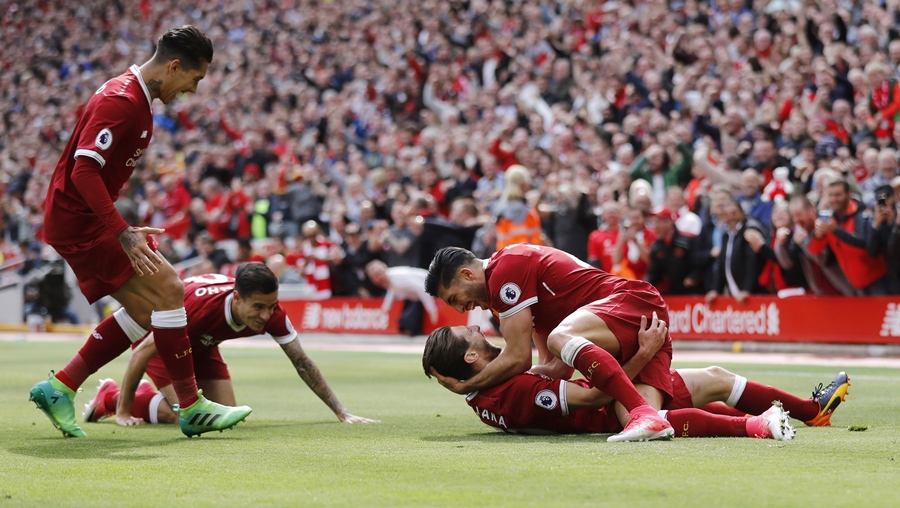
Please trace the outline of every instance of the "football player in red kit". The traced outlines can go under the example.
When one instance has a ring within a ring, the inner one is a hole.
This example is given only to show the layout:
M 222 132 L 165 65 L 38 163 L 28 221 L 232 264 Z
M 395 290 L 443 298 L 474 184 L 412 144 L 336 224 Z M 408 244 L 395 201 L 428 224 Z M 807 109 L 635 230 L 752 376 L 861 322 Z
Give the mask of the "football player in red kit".
M 218 346 L 222 341 L 268 333 L 279 344 L 303 380 L 343 423 L 370 423 L 375 421 L 350 414 L 339 401 L 313 360 L 307 356 L 300 343 L 298 335 L 278 300 L 278 279 L 264 263 L 252 262 L 239 265 L 234 279 L 218 274 L 199 275 L 185 280 L 185 304 L 189 318 L 188 334 L 191 340 L 192 356 L 198 384 L 209 399 L 220 403 L 234 405 L 235 397 L 229 372 Z M 124 375 L 121 392 L 113 379 L 102 380 L 96 397 L 86 407 L 84 421 L 92 422 L 114 415 L 118 424 L 127 426 L 145 423 L 176 423 L 179 417 L 169 408 L 174 394 L 166 367 L 157 354 L 154 337 L 148 336 L 137 345 Z M 145 370 L 160 392 L 140 380 Z
M 153 99 L 168 104 L 182 93 L 195 93 L 213 58 L 213 45 L 205 33 L 191 25 L 168 29 L 159 39 L 153 57 L 141 66 L 132 65 L 125 73 L 104 83 L 88 101 L 53 173 L 45 201 L 43 237 L 72 267 L 82 291 L 91 304 L 109 294 L 126 308 L 129 321 L 107 320 L 93 331 L 81 349 L 64 368 L 32 387 L 29 397 L 66 436 L 83 437 L 87 434 L 76 424 L 73 399 L 76 391 L 90 375 L 131 347 L 126 328 L 152 329 L 180 404 L 182 431 L 188 436 L 231 427 L 244 419 L 252 411 L 248 406 L 230 407 L 210 402 L 197 391 L 188 337 L 183 285 L 175 270 L 156 250 L 157 243 L 150 235 L 164 230 L 128 226 L 113 204 L 136 168 L 153 135 Z M 190 423 L 205 414 L 213 415 L 214 424 L 200 427 Z
M 498 384 L 531 368 L 531 340 L 538 348 L 540 364 L 531 371 L 554 378 L 568 378 L 576 368 L 592 385 L 616 399 L 618 419 L 625 425 L 623 432 L 611 437 L 610 441 L 638 441 L 671 438 L 674 433 L 671 425 L 656 412 L 671 400 L 673 393 L 670 370 L 672 349 L 670 338 L 646 363 L 632 382 L 621 367 L 637 354 L 641 317 L 656 313 L 663 322 L 668 320 L 667 305 L 653 286 L 643 281 L 624 279 L 595 268 L 560 250 L 527 244 L 505 247 L 484 261 L 465 249 L 450 246 L 437 252 L 429 268 L 425 289 L 462 313 L 477 307 L 490 310 L 498 316 L 507 345 L 497 358 L 476 375 L 465 381 L 436 374 L 440 382 L 451 391 L 462 394 L 481 390 Z
M 810 399 L 802 399 L 773 387 L 754 382 L 719 367 L 710 367 L 703 369 L 671 369 L 675 398 L 660 412 L 677 430 L 677 437 L 754 437 L 790 440 L 795 434 L 787 413 L 813 427 L 829 425 L 832 413 L 846 397 L 849 377 L 843 371 L 824 389 L 821 384 Z M 594 388 L 585 380 L 557 380 L 527 371 L 493 387 L 468 394 L 466 400 L 483 422 L 502 431 L 516 433 L 618 433 L 622 428 L 609 404 L 612 399 Z M 474 376 L 500 355 L 501 350 L 486 340 L 477 326 L 437 328 L 428 338 L 423 355 L 423 366 L 428 377 L 434 371 L 464 379 Z M 640 333 L 640 349 L 652 352 L 663 342 L 666 329 L 655 317 Z M 641 367 L 639 362 L 624 365 L 626 375 L 632 375 Z

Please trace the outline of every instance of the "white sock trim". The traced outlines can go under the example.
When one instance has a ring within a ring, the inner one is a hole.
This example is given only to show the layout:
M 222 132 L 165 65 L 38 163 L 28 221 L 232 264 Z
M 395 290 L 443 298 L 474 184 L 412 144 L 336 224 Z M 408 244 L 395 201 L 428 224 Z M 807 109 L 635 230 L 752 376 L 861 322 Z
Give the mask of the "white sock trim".
M 574 362 L 577 355 L 584 347 L 591 344 L 591 342 L 584 338 L 580 337 L 576 337 L 568 341 L 561 350 L 560 357 L 565 364 L 574 368 Z
M 746 387 L 747 381 L 745 377 L 739 375 L 735 375 L 735 379 L 732 391 L 728 398 L 725 402 L 729 407 L 734 407 L 740 399 Z
M 667 419 L 668 410 L 659 410 L 658 413 L 661 418 L 666 419 Z
M 123 307 L 113 313 L 113 317 L 132 343 L 136 342 L 148 334 L 149 332 L 136 323 Z
M 154 424 L 158 424 L 158 412 L 159 406 L 164 399 L 165 401 L 165 396 L 161 393 L 157 392 L 151 400 L 149 404 L 148 410 L 149 416 L 149 423 Z
M 187 316 L 185 307 L 182 307 L 178 309 L 159 311 L 153 311 L 151 314 L 151 326 L 154 328 L 182 328 L 187 326 Z

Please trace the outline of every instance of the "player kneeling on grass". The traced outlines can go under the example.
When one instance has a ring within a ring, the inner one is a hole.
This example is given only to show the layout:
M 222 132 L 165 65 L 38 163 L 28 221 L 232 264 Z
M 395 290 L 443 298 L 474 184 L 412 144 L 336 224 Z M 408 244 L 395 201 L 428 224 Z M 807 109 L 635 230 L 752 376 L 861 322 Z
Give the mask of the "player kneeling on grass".
M 702 369 L 671 369 L 675 397 L 660 413 L 673 425 L 676 437 L 751 437 L 790 440 L 795 435 L 788 413 L 812 426 L 830 425 L 831 415 L 846 395 L 850 380 L 843 371 L 825 388 L 820 384 L 810 399 L 802 399 L 775 388 L 748 380 L 719 367 L 712 366 Z M 526 372 L 496 386 L 468 394 L 466 400 L 483 422 L 500 430 L 517 433 L 616 433 L 622 429 L 611 404 L 613 400 L 582 379 L 566 381 Z M 445 327 L 436 330 L 428 337 L 423 356 L 423 368 L 430 378 L 431 368 L 444 375 L 465 379 L 476 374 L 495 358 L 501 350 L 487 341 L 477 326 Z M 651 353 L 663 342 L 666 327 L 654 316 L 648 328 L 644 317 L 639 339 L 641 347 Z
M 350 414 L 342 405 L 311 358 L 307 356 L 289 319 L 278 301 L 278 281 L 270 269 L 263 263 L 244 263 L 237 269 L 234 279 L 218 274 L 203 275 L 185 279 L 185 302 L 189 323 L 188 330 L 198 385 L 210 400 L 234 404 L 235 396 L 228 369 L 218 347 L 221 341 L 265 333 L 270 334 L 288 356 L 302 379 L 337 416 L 342 423 L 370 423 L 376 421 Z M 84 418 L 86 422 L 94 422 L 114 415 L 118 424 L 128 426 L 144 423 L 177 423 L 178 415 L 169 405 L 176 400 L 165 366 L 157 354 L 154 337 L 150 334 L 135 347 L 124 377 L 121 392 L 113 379 L 102 380 L 97 395 L 86 407 Z M 158 389 L 158 394 L 142 377 L 145 370 Z M 209 423 L 200 418 L 195 424 L 201 426 Z M 144 335 L 136 332 L 133 340 L 140 340 Z

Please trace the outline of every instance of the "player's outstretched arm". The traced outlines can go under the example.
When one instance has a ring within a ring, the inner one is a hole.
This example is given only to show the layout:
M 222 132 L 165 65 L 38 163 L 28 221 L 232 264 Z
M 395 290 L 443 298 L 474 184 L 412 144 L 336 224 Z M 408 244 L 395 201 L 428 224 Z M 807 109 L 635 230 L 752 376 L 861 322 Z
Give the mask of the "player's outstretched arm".
M 566 381 L 566 403 L 569 411 L 581 409 L 595 409 L 604 407 L 614 400 L 612 397 L 595 388 L 589 387 L 585 387 L 570 381 Z
M 500 354 L 493 360 L 485 366 L 483 370 L 470 379 L 466 380 L 460 380 L 438 374 L 433 368 L 431 372 L 445 388 L 458 394 L 465 394 L 491 387 L 503 382 L 530 369 L 532 365 L 532 321 L 530 309 L 526 308 L 508 318 L 501 318 L 500 322 L 501 334 L 506 341 L 506 345 Z
M 296 339 L 286 344 L 281 344 L 282 349 L 291 361 L 299 375 L 310 388 L 335 414 L 342 423 L 376 423 L 380 421 L 353 415 L 348 412 L 339 401 L 315 363 L 304 351 L 299 340 Z
M 122 426 L 132 426 L 144 423 L 143 419 L 134 417 L 132 413 L 132 408 L 136 391 L 151 358 L 157 354 L 154 338 L 152 332 L 134 350 L 127 366 L 123 379 L 116 411 L 116 423 Z

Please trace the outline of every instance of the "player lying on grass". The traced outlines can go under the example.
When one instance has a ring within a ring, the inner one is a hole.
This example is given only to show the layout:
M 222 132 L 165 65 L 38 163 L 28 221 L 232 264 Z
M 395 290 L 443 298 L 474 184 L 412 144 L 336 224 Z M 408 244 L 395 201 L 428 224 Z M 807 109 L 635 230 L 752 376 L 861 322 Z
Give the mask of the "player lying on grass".
M 790 440 L 795 432 L 789 421 L 788 413 L 812 426 L 830 425 L 831 414 L 846 397 L 849 377 L 843 371 L 824 389 L 820 384 L 810 399 L 802 399 L 775 388 L 748 380 L 719 367 L 708 368 L 670 370 L 676 397 L 660 413 L 674 426 L 677 437 L 754 437 Z M 566 382 L 526 371 L 497 386 L 468 394 L 466 401 L 486 424 L 504 431 L 522 433 L 615 433 L 623 429 L 611 406 L 612 399 L 581 379 Z M 488 342 L 477 326 L 445 327 L 434 330 L 427 340 L 423 357 L 423 369 L 430 378 L 431 368 L 444 375 L 465 379 L 476 374 L 500 354 L 501 349 Z M 654 316 L 648 328 L 644 317 L 639 338 L 640 348 L 652 350 L 663 342 L 666 327 Z M 625 365 L 626 374 L 633 376 L 632 367 Z
M 218 274 L 202 275 L 185 280 L 185 302 L 189 319 L 188 331 L 198 385 L 210 400 L 233 404 L 235 397 L 229 371 L 217 345 L 225 340 L 269 333 L 282 348 L 303 380 L 324 403 L 345 423 L 370 423 L 376 421 L 350 414 L 340 402 L 315 364 L 302 348 L 297 334 L 285 312 L 278 302 L 278 281 L 270 269 L 263 263 L 244 263 L 237 269 L 234 279 Z M 178 415 L 170 405 L 175 401 L 173 388 L 164 364 L 158 355 L 154 338 L 151 334 L 138 344 L 133 353 L 124 376 L 121 392 L 113 379 L 102 380 L 97 395 L 86 407 L 84 418 L 86 422 L 94 422 L 113 415 L 119 425 L 128 426 L 144 423 L 178 423 Z M 146 381 L 140 382 L 145 370 L 158 389 L 158 394 Z M 201 426 L 210 423 L 200 420 L 194 423 Z
M 506 345 L 501 354 L 482 371 L 465 380 L 433 373 L 441 384 L 455 393 L 466 394 L 495 386 L 528 369 L 555 378 L 568 378 L 576 368 L 590 384 L 617 400 L 616 413 L 625 427 L 621 433 L 610 437 L 610 441 L 639 441 L 671 438 L 675 430 L 657 412 L 674 397 L 670 374 L 672 348 L 670 336 L 629 378 L 622 367 L 635 359 L 641 317 L 656 312 L 663 321 L 668 320 L 668 307 L 655 287 L 644 281 L 625 279 L 595 268 L 562 250 L 526 244 L 506 246 L 487 259 L 480 259 L 466 249 L 451 247 L 438 250 L 429 267 L 425 290 L 463 314 L 477 307 L 496 313 Z M 532 367 L 532 343 L 538 350 L 538 365 Z

